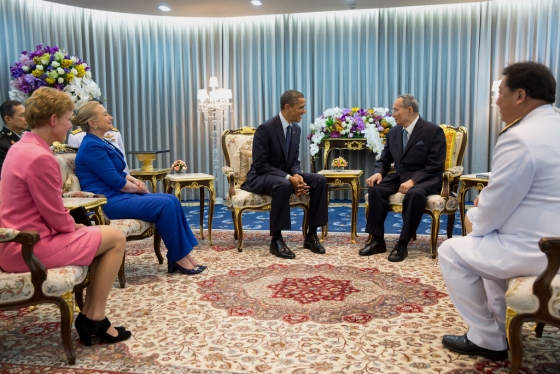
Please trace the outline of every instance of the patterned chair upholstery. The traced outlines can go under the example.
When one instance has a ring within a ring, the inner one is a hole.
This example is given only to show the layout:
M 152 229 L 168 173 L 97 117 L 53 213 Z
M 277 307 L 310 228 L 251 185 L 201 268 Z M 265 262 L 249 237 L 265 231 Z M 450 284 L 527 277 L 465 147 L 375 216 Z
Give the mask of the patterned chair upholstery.
M 225 160 L 224 175 L 228 178 L 229 188 L 226 198 L 226 206 L 232 213 L 232 217 L 234 224 L 234 238 L 238 240 L 237 248 L 240 253 L 243 248 L 243 235 L 242 214 L 246 211 L 270 211 L 272 198 L 271 196 L 252 193 L 239 188 L 245 181 L 252 162 L 252 151 L 253 137 L 256 129 L 251 127 L 244 127 L 236 130 L 226 130 L 222 135 L 222 148 Z M 303 195 L 299 197 L 293 193 L 290 198 L 290 208 L 302 207 L 304 212 L 304 217 L 302 229 L 304 236 L 307 230 L 309 199 L 309 195 Z
M 19 231 L 8 228 L 0 228 L 0 243 L 15 242 L 22 244 L 22 255 L 31 272 L 24 273 L 6 273 L 0 269 L 0 311 L 8 310 L 48 303 L 54 304 L 60 309 L 61 323 L 61 335 L 64 348 L 70 365 L 74 365 L 76 357 L 71 337 L 71 326 L 73 318 L 72 314 L 73 308 L 72 294 L 76 293 L 77 304 L 82 308 L 83 292 L 84 285 L 88 272 L 88 267 L 80 266 L 69 266 L 51 269 L 47 270 L 43 264 L 36 258 L 33 252 L 34 245 L 39 239 L 39 234 L 34 231 Z
M 539 247 L 546 256 L 548 261 L 546 269 L 537 277 L 523 277 L 508 279 L 508 288 L 505 295 L 507 307 L 506 328 L 509 343 L 511 364 L 509 373 L 518 374 L 522 361 L 522 340 L 521 329 L 524 322 L 537 321 L 536 336 L 540 338 L 545 324 L 560 327 L 560 276 L 558 272 L 560 268 L 560 238 L 542 238 L 539 243 Z
M 447 236 L 451 239 L 455 218 L 455 214 L 458 208 L 457 193 L 459 182 L 459 178 L 462 174 L 463 170 L 462 164 L 467 144 L 467 131 L 465 127 L 459 127 L 455 128 L 448 125 L 440 125 L 444 132 L 446 140 L 446 151 L 445 170 L 443 174 L 442 192 L 438 195 L 429 195 L 427 201 L 424 214 L 429 214 L 432 220 L 431 233 L 431 242 L 430 251 L 432 258 L 436 258 L 437 252 L 437 241 L 439 232 L 440 220 L 441 215 L 448 215 L 447 228 Z M 404 198 L 404 194 L 398 192 L 389 197 L 389 210 L 398 213 L 402 213 L 402 202 Z M 367 193 L 365 197 L 366 205 L 366 218 L 369 207 L 368 204 L 368 196 Z
M 56 143 L 51 148 L 60 166 L 63 183 L 63 197 L 97 197 L 101 196 L 89 192 L 81 191 L 80 184 L 75 172 L 75 161 L 77 149 L 64 144 Z M 160 264 L 164 264 L 160 249 L 161 243 L 161 238 L 153 223 L 135 219 L 122 219 L 120 220 L 110 220 L 110 225 L 119 228 L 124 232 L 127 241 L 141 240 L 154 235 L 154 250 Z M 121 288 L 125 288 L 124 258 L 118 275 L 119 283 Z

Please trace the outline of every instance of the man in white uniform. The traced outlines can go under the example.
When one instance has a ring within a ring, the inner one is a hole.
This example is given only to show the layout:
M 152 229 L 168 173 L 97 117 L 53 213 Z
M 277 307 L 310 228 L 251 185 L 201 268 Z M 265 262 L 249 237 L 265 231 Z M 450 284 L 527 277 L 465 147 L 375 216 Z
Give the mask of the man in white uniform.
M 124 171 L 129 175 L 129 169 L 126 160 L 125 150 L 124 145 L 121 135 L 117 128 L 112 128 L 111 130 L 105 133 L 104 138 L 106 140 L 112 144 L 120 150 L 123 154 L 125 161 L 126 165 Z M 72 147 L 78 148 L 80 145 L 86 133 L 80 127 L 70 133 L 68 137 L 68 145 Z
M 478 204 L 478 210 L 471 235 L 447 240 L 439 248 L 439 263 L 450 297 L 469 328 L 465 335 L 444 335 L 442 342 L 445 347 L 461 354 L 481 356 L 489 359 L 500 360 L 508 358 L 505 325 L 506 310 L 505 295 L 507 279 L 520 276 L 536 276 L 546 268 L 546 257 L 537 246 L 541 237 L 559 236 L 560 230 L 556 216 L 560 210 L 560 122 L 560 118 L 550 105 L 555 102 L 556 82 L 550 70 L 541 64 L 530 62 L 514 63 L 504 69 L 497 102 L 503 122 L 510 124 L 501 132 L 494 150 L 489 185 L 482 190 Z

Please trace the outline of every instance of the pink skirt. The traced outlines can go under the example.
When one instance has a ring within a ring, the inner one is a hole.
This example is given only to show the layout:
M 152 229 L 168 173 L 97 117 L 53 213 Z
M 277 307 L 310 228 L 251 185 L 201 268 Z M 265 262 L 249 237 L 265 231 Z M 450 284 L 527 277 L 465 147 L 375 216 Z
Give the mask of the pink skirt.
M 34 254 L 45 266 L 48 269 L 71 265 L 88 266 L 90 265 L 98 250 L 101 242 L 101 231 L 96 227 L 86 227 L 70 233 L 64 233 L 55 235 L 40 239 L 34 246 Z M 0 247 L 0 266 L 4 272 L 18 273 L 29 272 L 29 269 L 25 263 L 21 251 L 21 244 L 17 243 L 3 243 Z

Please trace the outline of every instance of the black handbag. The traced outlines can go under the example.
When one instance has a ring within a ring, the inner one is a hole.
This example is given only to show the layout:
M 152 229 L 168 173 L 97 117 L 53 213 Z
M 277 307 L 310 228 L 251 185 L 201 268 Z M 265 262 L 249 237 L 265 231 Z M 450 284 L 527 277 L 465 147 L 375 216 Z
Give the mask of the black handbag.
M 69 210 L 70 215 L 74 218 L 74 219 L 77 224 L 82 224 L 86 226 L 92 226 L 92 223 L 88 216 L 88 211 L 87 213 L 86 209 L 82 206 Z

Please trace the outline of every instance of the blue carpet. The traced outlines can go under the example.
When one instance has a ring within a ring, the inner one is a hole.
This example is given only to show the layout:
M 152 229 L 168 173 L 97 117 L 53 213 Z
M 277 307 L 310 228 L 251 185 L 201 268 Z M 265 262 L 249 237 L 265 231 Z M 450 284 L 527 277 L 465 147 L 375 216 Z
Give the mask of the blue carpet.
M 351 222 L 351 206 L 350 201 L 332 200 L 329 206 L 329 232 L 350 232 Z M 245 212 L 243 215 L 243 228 L 249 230 L 269 230 L 269 212 Z M 223 205 L 215 205 L 212 229 L 233 230 L 233 222 L 231 212 Z M 199 228 L 199 201 L 183 201 L 182 204 L 189 223 L 193 230 Z M 399 234 L 402 226 L 402 218 L 401 214 L 389 212 L 385 225 L 385 232 L 388 234 Z M 303 216 L 303 210 L 298 208 L 291 210 L 292 224 L 292 231 L 301 231 Z M 362 201 L 358 210 L 358 232 L 364 233 L 366 224 L 365 215 L 365 206 Z M 424 215 L 417 234 L 430 234 L 431 223 L 431 219 L 428 215 Z M 453 236 L 461 236 L 460 212 L 456 212 Z M 440 235 L 446 235 L 447 216 L 442 216 L 440 220 Z M 203 228 L 207 228 L 207 214 L 208 206 L 205 206 L 205 210 Z

